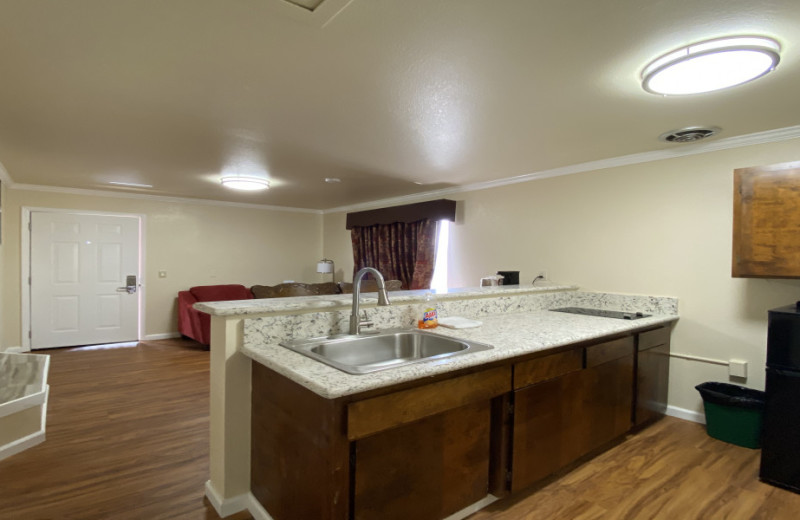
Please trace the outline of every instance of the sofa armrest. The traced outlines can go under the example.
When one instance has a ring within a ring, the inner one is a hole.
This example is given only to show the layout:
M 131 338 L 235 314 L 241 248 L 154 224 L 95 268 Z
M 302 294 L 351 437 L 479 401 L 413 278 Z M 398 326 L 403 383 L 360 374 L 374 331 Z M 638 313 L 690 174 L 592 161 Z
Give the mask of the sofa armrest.
M 180 291 L 178 294 L 178 327 L 181 334 L 206 345 L 208 344 L 210 338 L 204 336 L 202 320 L 202 313 L 193 308 L 193 304 L 198 301 L 190 291 Z

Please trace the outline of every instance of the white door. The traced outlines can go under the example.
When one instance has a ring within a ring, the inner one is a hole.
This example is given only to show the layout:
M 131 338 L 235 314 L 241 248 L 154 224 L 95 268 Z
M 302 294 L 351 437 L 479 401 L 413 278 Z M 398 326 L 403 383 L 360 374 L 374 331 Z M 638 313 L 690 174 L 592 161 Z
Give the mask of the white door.
M 97 215 L 33 211 L 31 215 L 30 267 L 31 279 L 31 349 L 132 341 L 138 340 L 139 302 L 139 217 Z

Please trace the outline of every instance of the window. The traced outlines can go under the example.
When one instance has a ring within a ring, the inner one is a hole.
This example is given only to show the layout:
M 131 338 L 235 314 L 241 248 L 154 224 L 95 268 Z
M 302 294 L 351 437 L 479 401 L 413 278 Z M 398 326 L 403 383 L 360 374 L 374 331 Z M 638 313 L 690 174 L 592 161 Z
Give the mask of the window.
M 447 267 L 448 263 L 449 229 L 449 220 L 440 220 L 438 224 L 436 249 L 434 269 L 431 284 L 431 289 L 437 292 L 445 292 L 448 287 L 447 283 L 448 275 Z

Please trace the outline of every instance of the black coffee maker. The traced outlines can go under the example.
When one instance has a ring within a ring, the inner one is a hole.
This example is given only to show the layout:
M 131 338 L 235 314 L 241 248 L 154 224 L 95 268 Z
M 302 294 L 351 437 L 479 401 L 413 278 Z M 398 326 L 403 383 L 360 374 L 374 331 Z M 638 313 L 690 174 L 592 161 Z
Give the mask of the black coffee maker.
M 502 285 L 519 285 L 519 271 L 498 271 L 497 274 L 503 276 Z

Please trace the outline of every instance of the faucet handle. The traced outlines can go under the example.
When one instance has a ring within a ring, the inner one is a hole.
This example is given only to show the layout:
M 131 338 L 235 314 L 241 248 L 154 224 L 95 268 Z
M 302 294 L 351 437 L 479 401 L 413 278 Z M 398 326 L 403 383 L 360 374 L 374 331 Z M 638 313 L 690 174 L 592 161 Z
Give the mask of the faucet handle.
M 373 334 L 378 332 L 378 330 L 374 328 L 375 323 L 368 319 L 367 312 L 365 309 L 362 314 L 363 314 L 363 319 L 361 318 L 359 319 L 359 334 Z M 364 331 L 360 330 L 362 327 L 370 330 Z

